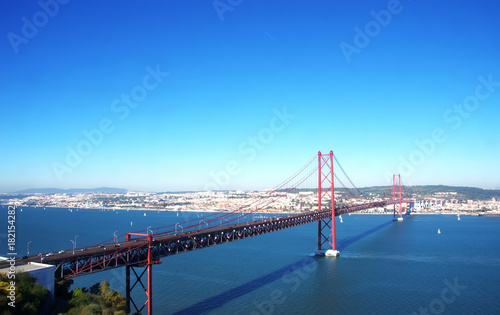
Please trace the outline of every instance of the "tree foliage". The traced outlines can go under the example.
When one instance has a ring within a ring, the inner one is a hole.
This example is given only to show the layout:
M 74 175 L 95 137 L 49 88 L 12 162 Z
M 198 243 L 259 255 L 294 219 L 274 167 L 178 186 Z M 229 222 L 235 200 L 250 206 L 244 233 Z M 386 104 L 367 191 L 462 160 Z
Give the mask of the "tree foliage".
M 79 288 L 79 287 L 72 291 L 72 296 L 69 302 L 69 309 L 66 315 L 87 314 L 119 315 L 126 315 L 126 299 L 116 291 L 111 290 L 108 281 L 103 281 L 100 285 L 98 283 L 89 288 Z
M 11 286 L 11 279 L 8 279 L 7 274 L 0 274 L 0 314 L 21 314 L 34 315 L 39 313 L 43 308 L 45 301 L 49 294 L 49 291 L 41 285 L 36 284 L 36 278 L 32 277 L 29 273 L 21 272 L 16 274 L 15 283 L 15 307 L 12 307 L 7 304 L 12 301 L 6 297 L 10 294 L 8 290 Z
M 62 279 L 64 280 L 57 281 L 55 284 L 55 297 L 60 299 L 67 300 L 71 299 L 71 294 L 70 289 L 71 285 L 75 282 L 71 279 Z

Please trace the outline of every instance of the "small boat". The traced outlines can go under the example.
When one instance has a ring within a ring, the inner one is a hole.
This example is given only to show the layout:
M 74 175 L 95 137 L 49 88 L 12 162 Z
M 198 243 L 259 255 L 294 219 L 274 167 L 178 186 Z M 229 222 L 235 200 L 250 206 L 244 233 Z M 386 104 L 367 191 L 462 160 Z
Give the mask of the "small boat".
M 457 216 L 457 220 L 461 220 L 460 215 L 459 213 Z
M 130 223 L 131 227 L 133 224 L 132 220 Z
M 441 234 L 441 232 L 439 228 L 437 232 L 439 234 Z
M 340 214 L 339 219 L 340 217 L 340 222 L 343 223 L 342 216 Z
M 146 216 L 146 213 L 144 213 L 144 216 Z

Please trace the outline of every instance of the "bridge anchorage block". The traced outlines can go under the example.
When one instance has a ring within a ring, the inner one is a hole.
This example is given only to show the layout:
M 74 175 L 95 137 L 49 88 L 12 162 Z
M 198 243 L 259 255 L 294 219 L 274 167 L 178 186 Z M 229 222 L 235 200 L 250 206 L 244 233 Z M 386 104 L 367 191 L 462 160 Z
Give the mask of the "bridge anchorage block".
M 325 250 L 326 249 L 322 249 L 320 250 L 316 250 L 315 253 L 316 256 L 334 257 L 336 257 L 340 255 L 340 251 L 331 249 Z

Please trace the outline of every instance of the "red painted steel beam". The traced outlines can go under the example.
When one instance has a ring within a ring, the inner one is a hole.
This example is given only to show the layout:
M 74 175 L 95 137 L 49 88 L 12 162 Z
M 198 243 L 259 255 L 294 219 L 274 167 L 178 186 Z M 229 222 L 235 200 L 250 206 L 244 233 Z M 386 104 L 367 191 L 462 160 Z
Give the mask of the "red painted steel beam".
M 334 191 L 334 179 L 333 158 L 333 151 L 330 151 L 329 160 L 330 158 L 330 166 L 331 186 L 331 222 L 332 228 L 331 226 L 332 234 L 332 249 L 336 251 L 336 240 L 335 219 L 335 205 L 334 196 L 335 198 Z

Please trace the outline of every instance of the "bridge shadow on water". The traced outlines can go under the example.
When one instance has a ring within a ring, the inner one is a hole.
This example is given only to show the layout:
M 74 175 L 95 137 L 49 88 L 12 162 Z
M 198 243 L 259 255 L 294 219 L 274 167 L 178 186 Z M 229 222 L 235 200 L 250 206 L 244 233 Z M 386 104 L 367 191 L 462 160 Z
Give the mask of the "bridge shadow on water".
M 175 313 L 174 314 L 179 315 L 202 314 L 207 313 L 222 306 L 228 302 L 247 294 L 266 285 L 286 276 L 288 274 L 302 268 L 316 263 L 317 256 L 309 256 L 295 263 L 289 265 L 265 275 L 256 279 L 204 300 Z M 346 238 L 341 240 L 337 243 L 337 249 L 341 251 L 350 245 L 394 223 L 392 219 L 391 220 L 381 224 L 373 228 L 355 236 Z
M 337 248 L 340 252 L 341 251 L 353 243 L 362 239 L 382 229 L 395 222 L 391 218 L 391 220 L 381 224 L 373 228 L 355 236 L 346 238 L 341 240 L 337 243 Z

